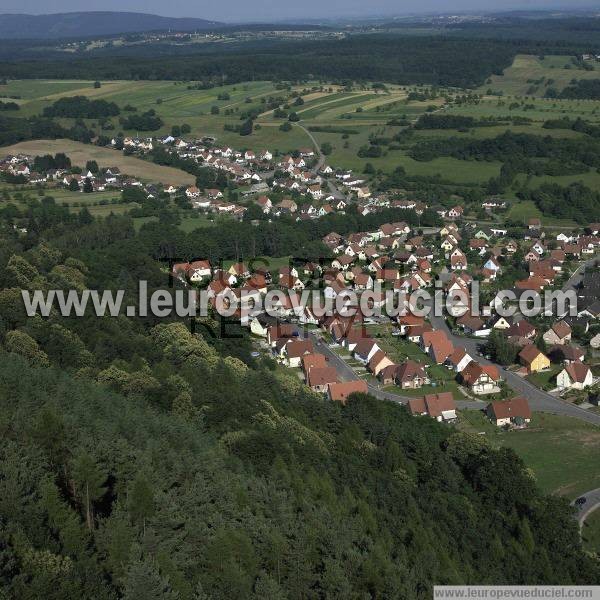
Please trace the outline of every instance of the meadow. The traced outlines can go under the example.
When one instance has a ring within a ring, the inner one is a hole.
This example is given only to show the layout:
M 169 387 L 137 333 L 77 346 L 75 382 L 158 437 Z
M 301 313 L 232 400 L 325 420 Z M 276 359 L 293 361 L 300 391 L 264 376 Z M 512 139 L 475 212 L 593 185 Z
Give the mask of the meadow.
M 599 77 L 599 66 L 594 63 L 589 63 L 594 70 L 589 71 L 574 65 L 570 56 L 546 56 L 542 57 L 530 55 L 517 55 L 513 63 L 501 76 L 494 75 L 478 90 L 485 93 L 489 89 L 502 92 L 506 95 L 536 95 L 543 96 L 547 88 L 552 87 L 560 91 L 569 84 L 572 79 L 593 79 Z
M 534 413 L 531 423 L 527 429 L 505 432 L 496 427 L 479 411 L 461 411 L 459 427 L 463 430 L 481 434 L 495 447 L 506 446 L 512 448 L 523 460 L 532 473 L 540 487 L 546 492 L 560 495 L 573 499 L 584 492 L 600 487 L 600 474 L 597 468 L 600 449 L 600 431 L 596 427 L 572 418 L 542 413 Z

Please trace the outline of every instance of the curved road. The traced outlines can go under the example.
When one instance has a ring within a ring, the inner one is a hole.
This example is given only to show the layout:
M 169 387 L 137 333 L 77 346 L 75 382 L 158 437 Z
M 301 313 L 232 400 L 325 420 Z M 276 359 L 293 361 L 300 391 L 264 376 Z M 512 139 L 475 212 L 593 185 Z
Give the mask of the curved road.
M 322 152 L 319 143 L 312 133 L 305 126 L 298 122 L 293 125 L 295 125 L 304 131 L 311 140 L 317 152 L 318 160 L 312 171 L 316 174 L 325 166 L 326 158 Z M 341 199 L 347 201 L 347 197 L 338 189 L 330 179 L 325 179 L 330 193 L 337 199 Z
M 575 501 L 571 503 L 577 510 L 575 516 L 581 528 L 589 515 L 600 507 L 600 488 L 586 492 L 579 497 L 581 498 L 585 498 L 586 502 L 582 505 L 575 504 Z

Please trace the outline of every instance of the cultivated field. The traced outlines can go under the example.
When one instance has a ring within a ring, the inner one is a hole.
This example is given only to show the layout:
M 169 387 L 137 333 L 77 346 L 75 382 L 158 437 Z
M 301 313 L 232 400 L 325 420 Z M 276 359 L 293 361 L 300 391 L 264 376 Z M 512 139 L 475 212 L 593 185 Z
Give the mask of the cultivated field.
M 56 140 L 38 140 L 21 142 L 12 146 L 2 148 L 2 153 L 9 154 L 16 154 L 20 153 L 34 155 L 54 154 L 62 151 L 69 156 L 73 164 L 84 167 L 88 160 L 97 160 L 99 167 L 118 167 L 124 173 L 147 181 L 160 182 L 177 186 L 194 184 L 195 180 L 193 176 L 178 169 L 162 166 L 134 157 L 124 156 L 122 152 L 108 148 L 85 144 L 66 139 Z
M 173 126 L 190 125 L 192 136 L 210 135 L 218 139 L 218 144 L 257 151 L 267 148 L 277 155 L 313 145 L 306 128 L 320 144 L 329 144 L 332 148 L 327 160 L 332 166 L 362 172 L 368 162 L 378 171 L 389 173 L 401 165 L 409 176 L 435 178 L 442 182 L 458 185 L 480 185 L 499 175 L 502 164 L 495 162 L 460 160 L 446 157 L 420 162 L 409 157 L 410 148 L 422 141 L 452 137 L 475 140 L 495 137 L 507 131 L 537 135 L 577 138 L 585 135 L 570 130 L 542 128 L 545 121 L 567 116 L 600 123 L 600 108 L 597 102 L 541 98 L 549 85 L 560 89 L 574 78 L 597 77 L 600 71 L 586 71 L 574 65 L 568 56 L 539 57 L 520 54 L 502 76 L 495 76 L 477 91 L 484 96 L 476 103 L 452 104 L 446 107 L 441 96 L 434 100 L 408 100 L 410 91 L 423 91 L 414 87 L 388 85 L 384 90 L 376 91 L 368 87 L 355 86 L 352 90 L 312 82 L 299 86 L 288 87 L 265 81 L 256 81 L 199 90 L 194 82 L 138 81 L 103 82 L 97 90 L 91 81 L 11 81 L 5 86 L 0 86 L 0 95 L 18 95 L 21 108 L 19 116 L 37 115 L 59 97 L 78 94 L 116 102 L 122 109 L 127 103 L 137 108 L 138 113 L 152 109 L 165 121 L 160 130 L 151 132 L 123 130 L 118 117 L 111 119 L 112 129 L 102 130 L 95 120 L 86 120 L 88 126 L 105 135 L 164 135 L 170 133 Z M 433 111 L 473 117 L 477 119 L 490 117 L 507 120 L 492 127 L 478 127 L 466 130 L 416 130 L 409 142 L 396 143 L 396 136 L 406 128 L 401 123 L 415 120 L 425 113 Z M 579 175 L 560 177 L 518 177 L 515 185 L 535 187 L 544 182 L 554 182 L 564 185 L 580 181 L 593 188 L 600 188 L 600 174 L 592 170 Z M 146 179 L 157 179 L 155 173 L 160 173 L 160 180 L 170 183 L 189 183 L 192 179 L 184 174 L 175 175 L 148 164 L 131 163 L 126 171 Z M 296 112 L 302 121 L 287 132 L 279 128 L 285 119 L 276 119 L 266 102 L 273 98 L 283 99 L 287 112 Z M 90 156 L 104 150 L 77 145 L 82 149 L 75 160 L 94 158 L 107 167 L 107 160 L 116 166 L 135 159 Z M 358 156 L 359 149 L 368 145 L 371 137 L 388 139 L 379 158 L 362 158 Z M 252 135 L 242 137 L 235 131 L 225 130 L 240 125 L 251 110 L 258 115 Z M 524 117 L 529 122 L 513 124 L 510 119 Z M 295 98 L 299 93 L 305 102 L 296 107 Z M 488 90 L 502 92 L 502 96 L 486 95 Z M 74 120 L 62 119 L 64 125 L 71 125 Z

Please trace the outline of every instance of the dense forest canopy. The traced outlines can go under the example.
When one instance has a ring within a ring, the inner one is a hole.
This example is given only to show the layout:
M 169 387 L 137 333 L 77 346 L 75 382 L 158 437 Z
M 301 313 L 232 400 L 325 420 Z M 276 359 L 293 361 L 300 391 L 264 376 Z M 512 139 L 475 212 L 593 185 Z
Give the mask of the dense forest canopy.
M 50 60 L 42 56 L 34 61 L 27 61 L 28 52 L 0 63 L 0 76 L 11 78 L 78 78 L 164 80 L 192 80 L 225 76 L 230 83 L 252 80 L 307 80 L 317 78 L 331 80 L 384 81 L 402 84 L 432 84 L 448 86 L 469 87 L 480 85 L 493 73 L 499 74 L 510 65 L 516 54 L 529 51 L 537 53 L 545 50 L 523 42 L 507 42 L 491 40 L 467 40 L 438 37 L 407 37 L 386 34 L 352 35 L 345 39 L 332 41 L 288 42 L 243 45 L 235 44 L 229 49 L 217 44 L 193 51 L 185 47 L 169 46 L 156 48 L 108 49 L 104 55 L 92 53 L 87 57 L 59 55 Z

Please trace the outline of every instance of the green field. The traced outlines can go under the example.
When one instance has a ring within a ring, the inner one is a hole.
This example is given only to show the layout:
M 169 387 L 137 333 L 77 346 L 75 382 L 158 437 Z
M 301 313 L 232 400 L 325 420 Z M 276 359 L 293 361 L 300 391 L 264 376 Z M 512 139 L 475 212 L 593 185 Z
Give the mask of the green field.
M 187 233 L 200 228 L 211 227 L 215 225 L 216 223 L 208 218 L 207 215 L 192 213 L 192 216 L 182 215 L 179 226 L 179 229 Z M 137 217 L 133 218 L 134 226 L 137 232 L 144 224 L 149 223 L 158 222 L 158 217 L 151 216 L 149 217 Z
M 346 90 L 338 86 L 325 87 L 316 83 L 287 87 L 263 80 L 205 89 L 194 89 L 194 82 L 139 81 L 104 81 L 99 89 L 94 89 L 92 81 L 11 81 L 5 86 L 0 86 L 0 94 L 21 96 L 21 116 L 37 114 L 59 97 L 80 94 L 116 102 L 121 107 L 131 103 L 140 112 L 153 108 L 165 123 L 157 132 L 121 131 L 118 117 L 111 120 L 114 129 L 106 130 L 106 135 L 163 135 L 169 133 L 174 125 L 190 124 L 192 137 L 215 136 L 218 144 L 257 151 L 269 148 L 275 155 L 288 153 L 313 144 L 302 127 L 293 126 L 290 132 L 281 132 L 282 119 L 275 119 L 264 101 L 270 97 L 283 98 L 288 112 L 297 111 L 303 127 L 335 127 L 340 133 L 313 132 L 318 142 L 331 144 L 332 150 L 326 161 L 334 167 L 362 172 L 367 161 L 384 173 L 389 173 L 401 165 L 409 176 L 435 178 L 448 184 L 478 186 L 499 175 L 501 164 L 497 162 L 469 161 L 446 157 L 424 162 L 415 161 L 409 155 L 410 146 L 426 140 L 454 137 L 478 140 L 497 136 L 507 131 L 557 137 L 577 138 L 584 135 L 568 130 L 542 128 L 544 121 L 567 116 L 600 123 L 600 107 L 597 102 L 547 99 L 527 94 L 532 79 L 554 80 L 553 86 L 559 88 L 574 78 L 598 76 L 599 71 L 585 71 L 575 66 L 565 69 L 572 62 L 568 56 L 539 57 L 520 54 L 502 76 L 495 76 L 479 90 L 484 96 L 475 104 L 451 104 L 443 107 L 443 98 L 422 101 L 408 100 L 409 92 L 420 88 L 389 85 L 386 91 L 376 93 L 365 85 Z M 476 118 L 499 118 L 507 121 L 491 127 L 476 127 L 467 131 L 449 130 L 417 130 L 409 143 L 396 143 L 393 138 L 405 128 L 387 124 L 394 119 L 415 120 L 424 113 L 435 109 Z M 592 170 L 581 175 L 558 177 L 518 177 L 514 186 L 536 187 L 545 182 L 555 182 L 564 185 L 579 181 L 594 189 L 600 188 L 600 174 Z M 234 131 L 226 131 L 224 126 L 240 126 L 245 112 L 255 108 L 259 113 L 252 135 L 242 137 Z M 380 158 L 360 158 L 357 153 L 373 137 L 388 138 Z M 514 206 L 511 217 L 520 220 L 540 215 L 534 206 Z M 510 117 L 527 117 L 531 123 L 512 125 Z M 485 95 L 488 89 L 504 92 L 502 97 Z M 102 134 L 98 123 L 88 119 L 87 125 Z M 544 219 L 546 224 L 567 225 L 571 223 Z M 295 96 L 302 94 L 305 103 L 296 107 Z M 219 106 L 219 115 L 210 114 L 213 106 Z M 357 132 L 349 135 L 342 134 L 344 129 Z M 73 120 L 63 119 L 64 125 L 71 125 Z M 450 94 L 463 92 L 451 89 Z
M 512 204 L 507 214 L 507 218 L 512 220 L 519 221 L 525 224 L 532 218 L 537 218 L 541 219 L 542 225 L 549 226 L 556 226 L 577 227 L 576 223 L 571 221 L 552 218 L 542 214 L 532 201 L 519 201 Z
M 502 91 L 506 95 L 532 95 L 543 96 L 548 87 L 553 87 L 561 91 L 573 78 L 580 79 L 591 79 L 598 78 L 598 68 L 595 64 L 595 70 L 589 71 L 579 68 L 573 65 L 569 56 L 547 56 L 542 58 L 530 55 L 517 55 L 511 67 L 505 70 L 502 76 L 492 76 L 490 82 L 481 86 L 479 90 L 484 92 L 489 88 L 495 91 Z M 549 80 L 553 80 L 552 84 L 548 85 Z M 542 83 L 535 83 L 543 79 Z M 571 68 L 565 68 L 568 64 Z M 536 88 L 534 92 L 531 88 Z
M 600 473 L 597 468 L 600 449 L 600 429 L 576 419 L 541 413 L 534 413 L 532 421 L 528 428 L 524 430 L 504 432 L 492 425 L 481 412 L 471 411 L 461 411 L 461 422 L 459 426 L 465 430 L 485 434 L 485 438 L 494 446 L 505 446 L 513 448 L 532 472 L 538 484 L 544 491 L 568 497 L 572 499 L 586 491 L 600 487 Z

